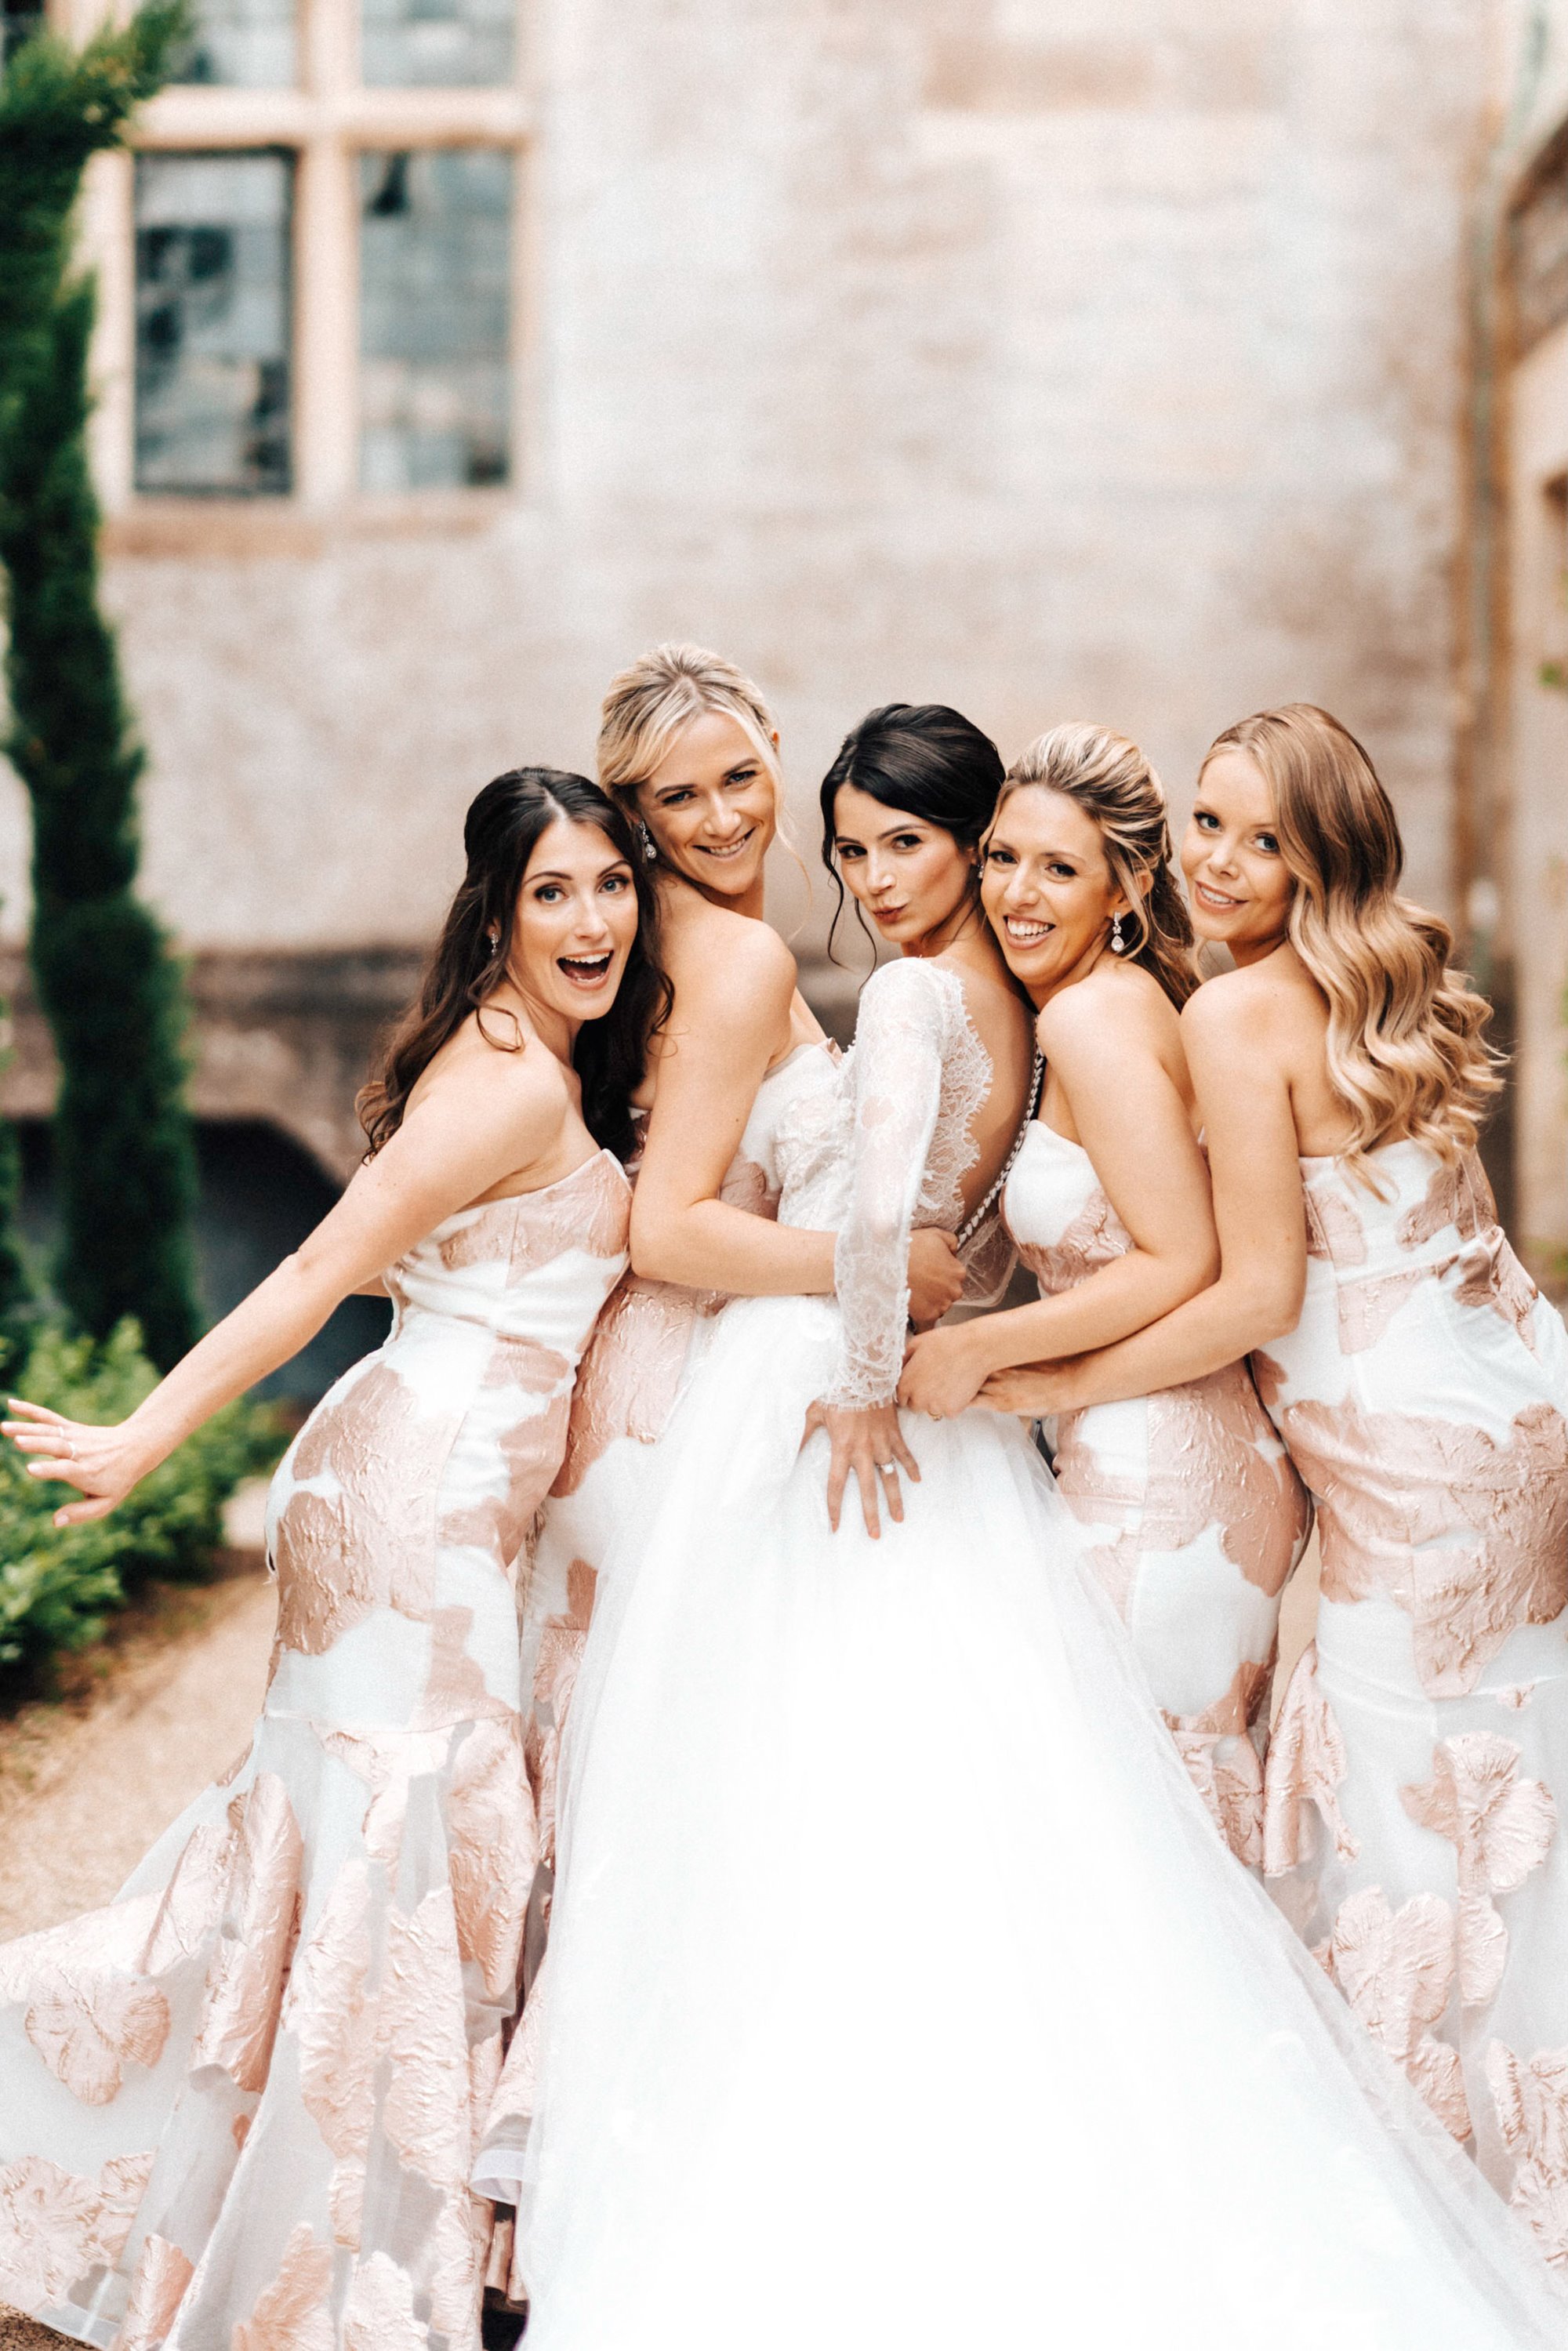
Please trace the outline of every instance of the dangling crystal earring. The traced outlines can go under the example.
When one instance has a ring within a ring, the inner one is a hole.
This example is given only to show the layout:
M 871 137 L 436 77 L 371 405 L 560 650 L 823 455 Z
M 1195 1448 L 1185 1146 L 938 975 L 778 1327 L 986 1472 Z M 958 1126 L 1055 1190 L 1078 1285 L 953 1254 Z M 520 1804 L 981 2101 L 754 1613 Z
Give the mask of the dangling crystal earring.
M 1125 944 L 1122 935 L 1122 915 L 1118 913 L 1113 916 L 1110 946 L 1113 953 L 1120 955 L 1125 952 Z
M 636 821 L 636 830 L 643 858 L 646 862 L 655 862 L 658 853 L 655 843 L 644 820 L 639 818 Z

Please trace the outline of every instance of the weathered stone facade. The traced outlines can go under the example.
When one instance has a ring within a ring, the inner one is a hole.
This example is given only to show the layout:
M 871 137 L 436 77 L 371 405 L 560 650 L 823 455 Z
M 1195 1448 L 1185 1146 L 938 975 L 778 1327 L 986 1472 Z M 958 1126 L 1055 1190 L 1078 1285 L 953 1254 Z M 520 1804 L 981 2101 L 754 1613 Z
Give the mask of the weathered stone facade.
M 1490 708 L 1494 825 L 1499 837 L 1500 930 L 1513 976 L 1517 1040 L 1513 1087 L 1516 1226 L 1538 1273 L 1560 1294 L 1568 1285 L 1568 0 L 1552 0 L 1531 18 L 1547 35 L 1537 46 L 1521 45 L 1520 114 L 1507 156 L 1499 253 L 1496 450 L 1501 526 L 1495 555 Z
M 106 270 L 100 463 L 112 506 L 109 590 L 153 758 L 145 797 L 148 887 L 183 942 L 205 957 L 301 958 L 297 995 L 331 956 L 409 949 L 426 937 L 457 872 L 461 810 L 487 775 L 521 758 L 587 766 L 598 699 L 610 672 L 653 639 L 694 635 L 730 651 L 777 700 L 807 862 L 815 865 L 814 784 L 848 722 L 890 697 L 952 699 L 1013 750 L 1061 716 L 1103 716 L 1144 739 L 1181 802 L 1211 734 L 1244 711 L 1294 695 L 1327 703 L 1368 739 L 1401 805 L 1416 895 L 1454 904 L 1457 582 L 1467 530 L 1468 287 L 1473 208 L 1520 35 L 1506 0 L 532 0 L 519 99 L 527 165 L 513 487 L 387 499 L 348 488 L 341 447 L 355 393 L 340 340 L 312 325 L 296 392 L 312 439 L 297 496 L 270 501 L 140 501 L 129 495 L 124 174 L 99 173 L 88 227 Z M 295 1062 L 251 1040 L 242 1092 L 298 1132 Z M 0 877 L 13 929 L 22 919 L 25 824 L 14 785 L 0 794 Z M 779 904 L 809 960 L 826 926 L 781 859 Z M 201 93 L 171 92 L 148 117 L 152 140 L 191 139 Z M 338 259 L 325 257 L 299 315 L 331 321 Z M 204 1012 L 203 1070 L 228 1067 L 227 1014 Z M 342 1104 L 318 1113 L 324 1162 L 344 1165 Z M 340 1086 L 364 1031 L 347 1015 Z M 330 208 L 314 179 L 300 198 L 325 225 Z

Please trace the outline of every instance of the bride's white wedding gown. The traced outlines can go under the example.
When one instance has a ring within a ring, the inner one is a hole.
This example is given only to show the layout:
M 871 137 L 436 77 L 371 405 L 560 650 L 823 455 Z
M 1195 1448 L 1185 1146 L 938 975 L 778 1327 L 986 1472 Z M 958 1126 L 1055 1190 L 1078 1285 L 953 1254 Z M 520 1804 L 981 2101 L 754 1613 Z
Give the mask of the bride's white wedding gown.
M 923 1479 L 879 1543 L 865 1537 L 852 1494 L 836 1537 L 824 1509 L 825 1439 L 798 1447 L 810 1399 L 887 1396 L 903 1353 L 904 1250 L 913 1217 L 957 1225 L 970 1121 L 991 1076 L 952 973 L 907 960 L 877 973 L 864 993 L 856 1052 L 797 1106 L 780 1144 L 784 1220 L 840 1228 L 839 1301 L 758 1299 L 727 1308 L 662 1442 L 652 1493 L 607 1560 L 568 1734 L 539 2103 L 527 2148 L 491 2150 L 481 2185 L 518 2196 L 531 2351 L 1189 2351 L 1247 2339 L 1293 2351 L 1512 2351 L 1568 2342 L 1568 2310 L 1517 2226 L 1368 2041 L 1264 1896 L 1224 1850 L 1139 1679 L 1124 1635 L 1079 1563 L 1077 1529 L 1018 1423 L 977 1410 L 948 1423 L 905 1420 Z

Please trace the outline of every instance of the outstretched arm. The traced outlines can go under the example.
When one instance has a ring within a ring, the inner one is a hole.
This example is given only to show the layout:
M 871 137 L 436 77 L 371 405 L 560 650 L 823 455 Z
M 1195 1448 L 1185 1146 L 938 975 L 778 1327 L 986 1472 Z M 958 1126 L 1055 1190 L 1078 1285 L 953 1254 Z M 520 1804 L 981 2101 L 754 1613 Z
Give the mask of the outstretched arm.
M 342 1301 L 449 1216 L 539 1159 L 557 1144 L 566 1101 L 558 1066 L 540 1045 L 530 1044 L 523 1056 L 469 1062 L 434 1083 L 376 1157 L 356 1173 L 340 1200 L 308 1238 L 179 1363 L 125 1422 L 107 1428 L 77 1423 L 14 1397 L 3 1431 L 30 1456 L 30 1475 L 76 1485 L 86 1498 L 56 1512 L 57 1526 L 102 1518 L 209 1416 L 299 1352 Z
M 1058 1365 L 999 1374 L 989 1380 L 983 1398 L 1008 1411 L 1050 1413 L 1156 1392 L 1222 1368 L 1295 1327 L 1306 1282 L 1305 1224 L 1295 1124 L 1287 1075 L 1254 1027 L 1247 1000 L 1239 1003 L 1222 983 L 1201 988 L 1182 1015 L 1183 1030 L 1207 1141 L 1222 1263 L 1218 1280 L 1161 1319 L 1113 1345 Z
M 1067 989 L 1041 1013 L 1038 1034 L 1103 1189 L 1131 1237 L 1134 1246 L 1067 1291 L 1008 1311 L 986 1315 L 913 1340 L 899 1392 L 901 1403 L 940 1417 L 966 1409 L 995 1372 L 1109 1344 L 1166 1313 L 1216 1278 L 1219 1261 L 1207 1174 L 1181 1092 L 1160 1049 L 1175 1021 L 1086 989 Z

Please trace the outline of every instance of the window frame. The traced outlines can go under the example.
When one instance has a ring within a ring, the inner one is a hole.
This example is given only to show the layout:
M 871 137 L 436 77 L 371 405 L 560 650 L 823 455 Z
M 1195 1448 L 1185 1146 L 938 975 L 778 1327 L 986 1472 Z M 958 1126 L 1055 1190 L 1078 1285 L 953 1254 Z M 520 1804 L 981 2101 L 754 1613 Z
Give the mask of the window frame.
M 513 81 L 491 86 L 364 87 L 359 80 L 359 0 L 298 0 L 300 80 L 292 88 L 257 89 L 212 84 L 170 85 L 142 108 L 129 151 L 95 156 L 86 177 L 78 235 L 83 262 L 99 273 L 99 301 L 91 361 L 97 401 L 90 429 L 93 466 L 111 543 L 132 552 L 217 539 L 225 544 L 308 545 L 328 518 L 369 531 L 478 526 L 491 511 L 524 497 L 532 471 L 528 427 L 535 306 L 529 218 L 535 129 L 522 0 L 518 4 Z M 134 485 L 135 311 L 134 156 L 138 152 L 209 152 L 242 149 L 287 149 L 295 156 L 291 265 L 290 490 L 267 496 L 139 492 Z M 359 159 L 361 152 L 463 146 L 504 148 L 513 155 L 510 282 L 508 480 L 501 485 L 371 493 L 359 487 Z M 89 36 L 99 0 L 50 0 L 50 23 L 77 41 Z

